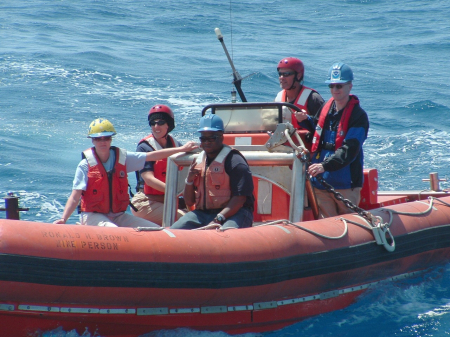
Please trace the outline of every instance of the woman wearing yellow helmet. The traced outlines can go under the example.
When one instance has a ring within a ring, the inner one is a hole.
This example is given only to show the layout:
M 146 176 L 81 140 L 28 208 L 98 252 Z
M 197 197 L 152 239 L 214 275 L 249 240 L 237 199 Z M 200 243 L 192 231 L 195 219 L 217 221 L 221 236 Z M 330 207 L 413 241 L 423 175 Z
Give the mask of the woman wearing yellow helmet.
M 158 225 L 146 220 L 125 213 L 129 202 L 127 173 L 142 169 L 146 161 L 153 161 L 162 159 L 179 152 L 189 152 L 198 147 L 194 142 L 189 142 L 182 146 L 145 153 L 128 152 L 124 149 L 111 146 L 112 137 L 116 132 L 111 122 L 101 118 L 93 121 L 89 126 L 88 137 L 92 139 L 93 147 L 83 152 L 83 158 L 78 165 L 75 175 L 72 192 L 68 199 L 61 219 L 55 220 L 55 224 L 65 224 L 81 200 L 81 224 L 114 227 L 135 227 L 139 226 L 146 227 L 158 227 Z
M 88 134 L 87 138 L 93 138 L 105 136 L 112 136 L 116 135 L 116 131 L 113 126 L 111 122 L 106 119 L 101 118 L 94 120 L 89 126 Z

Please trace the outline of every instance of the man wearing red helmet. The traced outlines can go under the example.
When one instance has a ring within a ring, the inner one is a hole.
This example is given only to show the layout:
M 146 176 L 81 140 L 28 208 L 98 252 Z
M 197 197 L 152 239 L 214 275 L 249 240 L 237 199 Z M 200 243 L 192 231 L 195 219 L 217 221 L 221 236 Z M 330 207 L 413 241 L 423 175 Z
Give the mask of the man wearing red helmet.
M 324 103 L 324 100 L 316 90 L 309 88 L 303 85 L 304 73 L 304 67 L 303 63 L 300 59 L 292 57 L 286 57 L 279 61 L 277 68 L 281 90 L 275 98 L 275 102 L 286 102 L 291 103 L 302 109 L 304 112 L 296 112 L 292 113 L 292 123 L 295 128 L 300 128 L 299 121 L 303 120 L 302 115 L 307 115 L 314 116 L 319 112 L 321 107 Z
M 162 219 L 163 215 L 166 174 L 167 158 L 160 160 L 147 162 L 142 170 L 136 171 L 137 185 L 136 189 L 138 193 L 132 198 L 132 203 L 136 210 L 131 210 L 134 215 L 153 222 L 162 226 Z M 152 133 L 139 141 L 136 152 L 150 152 L 167 148 L 178 147 L 182 145 L 173 137 L 169 134 L 175 127 L 173 111 L 166 105 L 159 104 L 152 107 L 149 112 L 148 116 L 148 120 Z M 182 210 L 178 210 L 177 215 L 177 219 L 185 214 Z

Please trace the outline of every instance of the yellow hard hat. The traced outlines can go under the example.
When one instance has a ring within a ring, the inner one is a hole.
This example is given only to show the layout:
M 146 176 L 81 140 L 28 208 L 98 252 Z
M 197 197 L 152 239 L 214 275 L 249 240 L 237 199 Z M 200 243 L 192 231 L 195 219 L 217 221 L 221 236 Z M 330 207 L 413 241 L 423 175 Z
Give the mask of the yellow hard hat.
M 100 118 L 98 118 L 91 123 L 89 127 L 88 136 L 86 137 L 90 138 L 94 138 L 106 136 L 111 136 L 116 135 L 116 132 L 114 128 L 113 124 L 106 119 Z

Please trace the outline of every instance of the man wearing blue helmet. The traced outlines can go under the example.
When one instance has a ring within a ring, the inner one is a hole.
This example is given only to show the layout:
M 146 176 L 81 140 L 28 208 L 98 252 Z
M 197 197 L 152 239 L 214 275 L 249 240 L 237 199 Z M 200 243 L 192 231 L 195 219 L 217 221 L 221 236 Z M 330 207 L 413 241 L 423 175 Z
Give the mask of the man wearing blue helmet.
M 330 217 L 351 212 L 343 202 L 338 202 L 331 193 L 327 192 L 324 187 L 315 177 L 320 174 L 323 178 L 347 199 L 357 206 L 360 201 L 360 193 L 363 183 L 363 143 L 367 137 L 369 126 L 368 116 L 360 106 L 358 98 L 350 93 L 352 88 L 353 72 L 348 65 L 341 63 L 335 63 L 329 70 L 327 82 L 330 89 L 332 97 L 321 109 L 319 114 L 313 118 L 307 116 L 302 123 L 314 132 L 311 151 L 312 155 L 312 164 L 308 169 L 308 173 L 312 176 L 311 181 L 313 185 L 319 208 L 322 217 Z
M 223 143 L 224 124 L 221 118 L 213 113 L 201 118 L 199 127 L 201 146 L 203 150 L 192 164 L 185 182 L 184 197 L 186 205 L 190 207 L 195 206 L 195 210 L 186 214 L 172 225 L 171 229 L 192 229 L 202 227 L 207 225 L 220 226 L 224 228 L 243 228 L 252 226 L 254 201 L 253 192 L 253 180 L 248 164 L 240 152 L 231 148 Z

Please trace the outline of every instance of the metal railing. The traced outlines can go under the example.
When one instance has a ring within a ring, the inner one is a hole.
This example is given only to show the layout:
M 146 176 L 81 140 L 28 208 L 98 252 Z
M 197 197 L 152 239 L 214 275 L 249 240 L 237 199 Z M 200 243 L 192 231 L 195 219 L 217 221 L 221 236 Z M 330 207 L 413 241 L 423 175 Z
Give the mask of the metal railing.
M 261 146 L 255 146 L 255 151 L 248 151 L 249 145 L 242 148 L 241 154 L 245 157 L 250 167 L 255 166 L 262 167 L 266 167 L 269 172 L 273 166 L 292 166 L 292 177 L 290 189 L 289 220 L 292 222 L 300 222 L 303 216 L 303 210 L 305 190 L 305 165 L 293 152 L 268 152 Z M 179 172 L 179 166 L 189 166 L 198 155 L 198 153 L 183 153 L 173 155 L 167 159 L 166 190 L 164 204 L 163 227 L 168 227 L 175 222 L 176 214 L 177 200 L 178 194 L 176 188 L 178 184 Z M 240 146 L 233 146 L 233 148 L 240 150 Z

